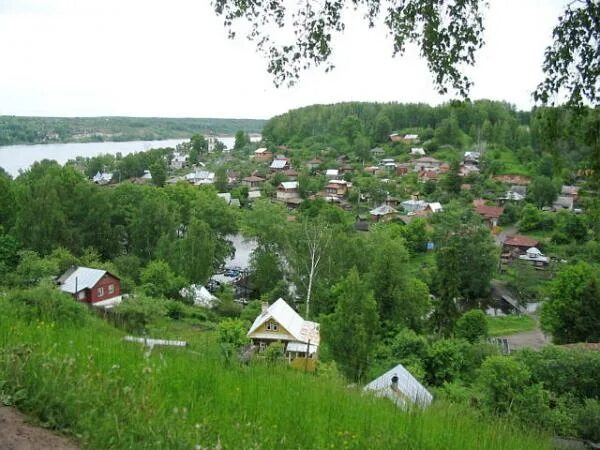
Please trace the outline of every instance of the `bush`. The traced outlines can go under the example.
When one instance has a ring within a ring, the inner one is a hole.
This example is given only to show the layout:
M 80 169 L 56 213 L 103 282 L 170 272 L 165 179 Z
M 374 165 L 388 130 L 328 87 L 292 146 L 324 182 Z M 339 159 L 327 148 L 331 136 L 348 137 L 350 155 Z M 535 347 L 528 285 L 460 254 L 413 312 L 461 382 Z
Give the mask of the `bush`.
M 596 399 L 587 399 L 582 407 L 577 411 L 576 416 L 577 420 L 576 420 L 578 432 L 580 437 L 584 438 L 596 443 L 600 442 L 600 400 Z
M 9 302 L 13 305 L 18 316 L 28 321 L 37 321 L 51 322 L 81 326 L 86 322 L 88 312 L 85 306 L 75 301 L 70 295 L 58 290 L 51 282 L 46 282 L 37 287 L 13 292 L 8 296 Z
M 265 360 L 270 363 L 275 363 L 283 360 L 284 354 L 284 344 L 279 342 L 272 343 L 265 349 L 264 354 Z
M 526 386 L 530 384 L 531 374 L 526 365 L 515 359 L 510 357 L 500 356 L 494 356 L 487 359 L 482 365 L 478 381 L 483 394 L 483 404 L 490 412 L 499 413 L 509 413 L 516 398 L 524 394 Z
M 114 309 L 126 330 L 132 333 L 146 333 L 148 325 L 158 319 L 167 315 L 167 307 L 165 302 L 158 300 L 142 296 L 137 296 L 134 298 L 128 299 L 124 301 L 116 307 Z
M 485 313 L 478 309 L 473 309 L 462 315 L 458 320 L 455 326 L 455 333 L 456 337 L 465 339 L 471 343 L 474 343 L 488 336 L 488 326 Z
M 466 354 L 469 348 L 469 342 L 459 339 L 441 339 L 430 345 L 425 362 L 428 383 L 439 386 L 447 382 L 451 382 L 459 377 L 463 371 L 467 366 L 467 361 Z

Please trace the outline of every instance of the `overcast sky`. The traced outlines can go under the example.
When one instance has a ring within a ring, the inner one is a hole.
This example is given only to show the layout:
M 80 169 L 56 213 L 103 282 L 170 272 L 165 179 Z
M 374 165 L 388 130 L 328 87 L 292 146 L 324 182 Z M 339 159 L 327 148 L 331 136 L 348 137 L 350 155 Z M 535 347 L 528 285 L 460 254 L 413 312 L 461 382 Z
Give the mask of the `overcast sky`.
M 439 103 L 449 99 L 436 93 L 425 63 L 413 48 L 403 57 L 392 58 L 392 43 L 383 28 L 369 30 L 358 17 L 350 15 L 345 33 L 335 40 L 334 59 L 336 69 L 328 74 L 317 68 L 305 73 L 294 88 L 275 88 L 266 69 L 266 62 L 250 42 L 241 37 L 229 41 L 221 19 L 214 14 L 207 0 L 0 0 L 0 115 L 95 116 L 99 115 L 266 118 L 305 105 L 355 100 Z M 470 71 L 475 84 L 470 97 L 506 100 L 525 110 L 532 106 L 531 92 L 542 78 L 541 66 L 544 49 L 551 41 L 551 32 L 567 1 L 561 0 L 489 0 L 490 5 L 485 14 L 485 47 L 477 53 L 477 66 Z

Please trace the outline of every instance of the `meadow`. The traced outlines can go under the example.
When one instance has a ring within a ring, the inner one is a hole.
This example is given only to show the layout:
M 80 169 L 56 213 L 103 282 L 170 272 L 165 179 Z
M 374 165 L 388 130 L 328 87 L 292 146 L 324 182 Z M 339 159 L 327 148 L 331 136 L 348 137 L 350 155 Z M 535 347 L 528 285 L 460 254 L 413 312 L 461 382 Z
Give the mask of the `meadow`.
M 248 365 L 224 362 L 212 332 L 198 332 L 187 348 L 155 348 L 151 351 L 137 344 L 123 342 L 124 333 L 82 310 L 83 320 L 53 320 L 44 314 L 22 316 L 22 311 L 0 298 L 0 399 L 4 404 L 13 405 L 38 420 L 41 425 L 72 436 L 86 449 L 262 449 L 279 448 L 302 449 L 394 449 L 550 449 L 546 436 L 531 431 L 526 434 L 503 420 L 489 421 L 462 406 L 439 402 L 425 411 L 402 411 L 386 400 L 363 394 L 359 388 L 347 385 L 337 377 L 323 373 L 316 376 L 297 371 L 280 364 L 252 363 Z M 183 334 L 192 337 L 189 329 Z

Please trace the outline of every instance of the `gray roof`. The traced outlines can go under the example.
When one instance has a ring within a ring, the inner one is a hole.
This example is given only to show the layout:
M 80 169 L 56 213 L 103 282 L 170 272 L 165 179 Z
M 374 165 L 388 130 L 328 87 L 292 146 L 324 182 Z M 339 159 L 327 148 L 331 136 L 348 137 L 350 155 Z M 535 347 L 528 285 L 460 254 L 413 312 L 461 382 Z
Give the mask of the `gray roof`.
M 384 204 L 370 211 L 371 216 L 372 215 L 381 216 L 389 214 L 397 213 L 397 210 L 389 206 Z
M 59 283 L 61 283 L 60 289 L 65 292 L 72 293 L 76 293 L 87 288 L 93 288 L 107 272 L 106 270 L 95 269 L 86 267 L 78 267 L 74 270 L 72 269 L 68 270 L 72 273 L 67 272 L 67 276 L 59 278 Z
M 406 407 L 408 402 L 416 404 L 423 407 L 429 405 L 432 401 L 432 396 L 423 385 L 421 385 L 400 363 L 398 365 L 384 374 L 372 381 L 364 387 L 364 391 L 373 391 L 377 396 L 390 398 L 397 406 Z
M 270 166 L 270 168 L 277 169 L 282 169 L 288 164 L 287 160 L 280 159 L 276 159 L 274 160 L 273 160 Z

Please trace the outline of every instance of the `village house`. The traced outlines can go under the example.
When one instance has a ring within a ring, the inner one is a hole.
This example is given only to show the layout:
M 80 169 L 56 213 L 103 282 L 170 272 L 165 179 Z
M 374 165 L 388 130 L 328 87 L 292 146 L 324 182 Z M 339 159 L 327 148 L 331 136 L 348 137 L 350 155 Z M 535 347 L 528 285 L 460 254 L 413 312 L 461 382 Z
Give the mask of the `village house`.
M 397 208 L 400 202 L 399 199 L 393 196 L 388 195 L 385 200 L 385 204 L 393 208 Z
M 415 172 L 421 172 L 426 170 L 433 171 L 438 171 L 442 163 L 443 162 L 431 157 L 422 157 L 413 161 L 414 169 Z
M 552 208 L 554 211 L 558 211 L 563 210 L 572 211 L 574 207 L 574 197 L 570 196 L 559 196 L 553 203 Z
M 298 186 L 298 182 L 294 181 L 281 182 L 277 188 L 276 199 L 282 202 L 289 206 L 293 207 L 298 205 L 302 200 L 299 193 Z
M 438 172 L 434 170 L 423 170 L 418 173 L 418 175 L 419 181 L 423 182 L 432 181 L 437 181 L 438 179 Z
M 97 172 L 95 176 L 92 179 L 93 182 L 100 185 L 104 185 L 108 184 L 112 181 L 113 177 L 112 173 L 101 172 Z
M 316 158 L 315 159 L 309 160 L 306 164 L 307 168 L 310 170 L 314 170 L 319 168 L 322 163 L 322 162 L 320 159 Z
M 273 156 L 272 152 L 271 152 L 266 148 L 260 148 L 256 150 L 255 150 L 253 154 L 252 159 L 253 159 L 258 162 L 269 162 L 272 160 Z
M 335 179 L 339 177 L 339 171 L 336 169 L 327 169 L 325 175 L 327 179 Z
M 283 174 L 287 177 L 289 181 L 296 181 L 298 177 L 298 172 L 291 168 L 284 171 L 283 170 Z
M 263 303 L 261 312 L 254 321 L 247 334 L 251 341 L 254 348 L 261 352 L 274 342 L 281 342 L 284 346 L 284 355 L 293 366 L 311 371 L 315 371 L 320 341 L 320 328 L 318 323 L 305 320 L 281 298 L 271 305 Z
M 461 163 L 460 165 L 459 172 L 459 176 L 464 177 L 468 176 L 472 174 L 478 174 L 480 173 L 480 169 L 477 165 Z
M 413 199 L 408 200 L 401 202 L 401 205 L 404 210 L 408 215 L 413 214 L 418 211 L 423 210 L 427 207 L 427 202 L 426 202 L 422 200 L 418 200 L 413 198 Z
M 272 172 L 282 172 L 289 169 L 291 167 L 288 159 L 286 158 L 281 158 L 277 157 L 279 158 L 273 160 L 270 165 L 269 168 Z
M 231 185 L 236 184 L 239 180 L 240 176 L 238 172 L 231 170 L 227 170 L 226 173 L 228 184 Z
M 325 193 L 329 195 L 335 195 L 339 197 L 343 197 L 348 193 L 349 183 L 343 180 L 331 180 L 325 187 Z
M 567 197 L 571 197 L 576 201 L 577 201 L 580 188 L 581 187 L 577 186 L 564 185 L 561 187 L 561 191 L 560 195 L 563 196 Z
M 417 147 L 413 147 L 412 149 L 411 147 L 410 155 L 417 156 L 425 156 L 426 154 L 425 150 L 423 148 Z
M 376 147 L 370 150 L 372 156 L 376 158 L 380 158 L 385 155 L 385 151 L 381 148 L 380 147 Z
M 464 153 L 463 162 L 464 164 L 471 165 L 478 165 L 480 160 L 481 154 L 480 152 L 472 151 L 468 151 Z
M 397 133 L 393 133 L 389 135 L 389 140 L 392 142 L 402 142 L 403 137 L 401 134 Z
M 503 263 L 509 262 L 521 256 L 526 254 L 527 250 L 533 247 L 538 247 L 539 241 L 524 235 L 514 235 L 510 236 L 507 236 L 502 246 L 502 252 L 501 259 Z
M 96 306 L 100 307 L 109 308 L 121 302 L 121 292 L 120 279 L 105 270 L 73 266 L 64 273 L 57 279 L 57 283 L 61 291 L 71 294 L 76 300 Z
M 265 180 L 264 178 L 253 175 L 249 176 L 242 179 L 242 185 L 247 186 L 250 191 L 255 190 L 259 190 L 262 185 L 264 184 Z
M 188 164 L 188 155 L 182 153 L 176 152 L 174 152 L 171 160 L 169 165 L 172 170 L 179 170 L 187 166 Z
M 401 163 L 396 165 L 396 175 L 398 176 L 402 176 L 407 175 L 410 171 L 411 165 L 408 163 Z
M 368 166 L 364 168 L 364 172 L 374 175 L 381 169 L 377 166 Z
M 504 207 L 499 207 L 489 206 L 482 204 L 476 200 L 474 200 L 475 210 L 476 213 L 481 216 L 483 220 L 487 223 L 490 228 L 494 228 L 497 227 L 499 217 L 504 213 Z
M 216 173 L 203 170 L 196 170 L 196 171 L 189 173 L 185 175 L 185 179 L 189 182 L 195 185 L 214 184 L 215 174 Z
M 375 222 L 382 222 L 389 221 L 393 219 L 397 216 L 398 212 L 395 208 L 384 204 L 380 206 L 371 210 L 370 215 L 371 220 Z
M 354 170 L 352 166 L 348 164 L 344 164 L 339 167 L 339 172 L 342 174 L 344 174 L 352 172 Z

